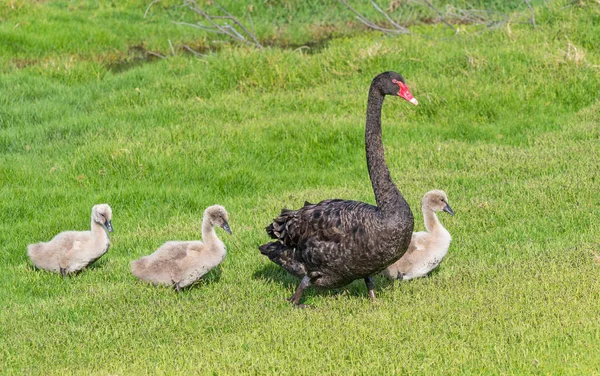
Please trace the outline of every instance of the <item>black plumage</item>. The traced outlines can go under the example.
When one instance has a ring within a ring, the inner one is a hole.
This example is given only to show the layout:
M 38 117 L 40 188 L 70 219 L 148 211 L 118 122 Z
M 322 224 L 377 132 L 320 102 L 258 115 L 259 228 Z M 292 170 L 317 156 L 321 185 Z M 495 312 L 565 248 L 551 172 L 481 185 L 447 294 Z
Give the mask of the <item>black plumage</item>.
M 410 242 L 414 223 L 413 216 L 409 206 L 393 182 L 385 161 L 381 136 L 381 109 L 385 95 L 399 95 L 416 104 L 405 85 L 403 78 L 395 72 L 385 72 L 374 78 L 369 91 L 365 137 L 367 164 L 376 200 L 377 206 L 355 201 L 332 199 L 313 204 L 306 202 L 303 208 L 296 210 L 285 209 L 266 229 L 270 237 L 277 240 L 259 247 L 260 252 L 292 274 L 303 279 L 291 301 L 299 305 L 303 290 L 311 284 L 326 288 L 340 287 L 362 277 L 367 284 L 370 296 L 374 298 L 372 275 L 381 271 L 399 259 L 406 251 Z

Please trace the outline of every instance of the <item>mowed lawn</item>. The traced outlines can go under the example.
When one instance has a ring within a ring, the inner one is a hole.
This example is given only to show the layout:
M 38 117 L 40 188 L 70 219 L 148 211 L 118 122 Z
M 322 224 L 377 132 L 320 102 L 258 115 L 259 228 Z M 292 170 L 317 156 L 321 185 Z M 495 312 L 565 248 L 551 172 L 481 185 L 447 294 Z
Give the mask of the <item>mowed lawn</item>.
M 598 374 L 600 365 L 600 3 L 567 1 L 536 5 L 536 28 L 527 22 L 530 12 L 511 13 L 510 23 L 491 29 L 459 24 L 460 33 L 450 37 L 441 24 L 414 26 L 415 35 L 392 38 L 357 28 L 317 49 L 269 48 L 263 50 L 227 45 L 199 60 L 178 47 L 205 36 L 169 22 L 176 8 L 152 8 L 153 18 L 143 18 L 146 2 L 128 2 L 121 11 L 85 2 L 3 2 L 0 19 L 0 123 L 0 373 L 5 374 L 451 374 Z M 367 93 L 372 77 L 388 69 L 402 73 L 420 105 L 415 107 L 398 98 L 387 97 L 383 112 L 383 139 L 391 175 L 415 212 L 415 229 L 423 230 L 420 200 L 428 189 L 445 189 L 456 216 L 439 215 L 453 239 L 447 259 L 430 277 L 396 284 L 377 276 L 377 302 L 371 303 L 362 280 L 334 291 L 307 290 L 304 300 L 312 309 L 294 309 L 286 300 L 299 282 L 259 254 L 257 246 L 269 240 L 263 229 L 283 207 L 294 208 L 331 197 L 375 202 L 365 163 L 364 128 Z M 228 208 L 233 236 L 216 229 L 229 250 L 226 260 L 200 283 L 180 293 L 142 283 L 131 275 L 128 262 L 152 252 L 167 240 L 199 239 L 203 209 L 217 203 Z M 62 230 L 88 230 L 91 206 L 107 202 L 114 209 L 110 251 L 86 271 L 67 278 L 34 269 L 26 256 L 26 244 L 48 240 Z M 133 46 L 160 52 L 166 58 L 136 59 Z M 305 26 L 296 38 L 312 38 L 309 13 L 302 13 Z M 178 48 L 171 54 L 168 39 Z M 256 28 L 267 30 L 265 19 Z

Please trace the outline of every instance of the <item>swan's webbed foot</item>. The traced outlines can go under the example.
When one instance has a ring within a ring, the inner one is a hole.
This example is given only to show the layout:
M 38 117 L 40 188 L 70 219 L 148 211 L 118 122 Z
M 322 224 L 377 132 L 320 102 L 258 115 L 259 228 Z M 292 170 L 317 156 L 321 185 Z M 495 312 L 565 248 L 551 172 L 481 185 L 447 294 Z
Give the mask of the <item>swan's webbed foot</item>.
M 172 286 L 174 290 L 178 293 L 180 292 L 182 288 L 181 287 L 179 284 L 179 282 L 176 282 L 172 280 Z
M 301 297 L 302 299 L 303 292 L 306 288 L 310 286 L 310 279 L 308 276 L 304 276 L 297 288 L 296 291 L 288 300 L 292 303 L 297 307 L 302 308 L 306 308 L 306 305 L 300 303 Z
M 368 276 L 364 278 L 368 291 L 368 294 L 372 301 L 374 301 L 376 300 L 374 291 L 375 285 L 373 278 L 370 276 Z

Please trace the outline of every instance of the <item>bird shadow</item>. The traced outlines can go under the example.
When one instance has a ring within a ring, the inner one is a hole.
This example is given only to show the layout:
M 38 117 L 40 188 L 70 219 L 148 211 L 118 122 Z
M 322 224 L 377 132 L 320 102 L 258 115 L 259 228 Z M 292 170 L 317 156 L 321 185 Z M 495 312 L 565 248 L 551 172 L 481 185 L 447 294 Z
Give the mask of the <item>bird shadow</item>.
M 32 264 L 27 264 L 26 269 L 32 272 L 39 273 L 46 273 L 61 276 L 63 279 L 68 278 L 76 277 L 84 273 L 84 271 L 88 270 L 92 270 L 98 267 L 99 266 L 93 266 L 91 265 L 87 266 L 80 270 L 68 273 L 63 276 L 59 272 L 55 271 L 49 271 L 42 268 L 40 268 Z
M 291 289 L 295 288 L 299 283 L 300 279 L 290 274 L 280 267 L 276 266 L 272 264 L 266 264 L 262 268 L 255 271 L 252 276 L 254 279 L 261 280 L 282 285 L 286 288 Z
M 100 268 L 104 268 L 107 263 L 107 259 L 103 258 L 101 258 L 86 266 L 83 270 L 94 270 Z
M 199 281 L 192 285 L 193 286 L 200 284 L 201 285 L 210 285 L 214 283 L 218 283 L 220 281 L 222 274 L 222 269 L 221 265 L 219 265 L 213 269 L 200 279 Z
M 267 264 L 253 273 L 253 278 L 281 285 L 285 288 L 294 291 L 300 282 L 299 278 L 290 274 L 280 267 L 272 264 Z M 303 293 L 304 299 L 315 296 L 331 296 L 346 295 L 354 297 L 363 297 L 368 298 L 368 292 L 364 280 L 358 279 L 343 287 L 332 289 L 326 289 L 312 286 Z M 386 288 L 395 282 L 381 275 L 373 276 L 376 286 L 376 290 Z
M 438 274 L 440 271 L 441 267 L 439 266 L 429 272 L 426 277 L 427 278 L 431 278 Z

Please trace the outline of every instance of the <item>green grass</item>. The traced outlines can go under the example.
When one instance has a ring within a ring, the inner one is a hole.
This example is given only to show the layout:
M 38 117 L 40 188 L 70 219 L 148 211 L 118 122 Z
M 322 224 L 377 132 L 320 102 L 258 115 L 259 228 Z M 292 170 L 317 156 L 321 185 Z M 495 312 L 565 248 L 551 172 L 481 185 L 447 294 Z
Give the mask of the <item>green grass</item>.
M 312 54 L 277 47 L 260 51 L 229 45 L 201 60 L 183 53 L 116 71 L 109 65 L 127 55 L 128 46 L 139 44 L 158 49 L 167 37 L 175 44 L 196 40 L 198 33 L 169 24 L 171 8 L 163 4 L 164 14 L 144 21 L 145 1 L 122 4 L 82 2 L 13 2 L 22 8 L 1 7 L 0 35 L 13 43 L 0 43 L 0 214 L 0 374 L 404 374 L 596 374 L 600 368 L 600 243 L 598 151 L 600 147 L 600 7 L 596 2 L 554 3 L 536 8 L 537 29 L 518 22 L 482 33 L 466 25 L 456 37 L 440 39 L 440 25 L 418 26 L 419 35 L 395 38 L 353 30 Z M 415 108 L 397 98 L 387 98 L 383 111 L 384 141 L 392 175 L 415 212 L 417 230 L 423 228 L 419 204 L 423 193 L 434 188 L 445 189 L 456 216 L 439 215 L 454 239 L 445 262 L 429 278 L 394 284 L 376 277 L 378 301 L 372 305 L 360 280 L 338 291 L 307 290 L 305 300 L 313 309 L 295 310 L 286 301 L 299 282 L 261 256 L 256 247 L 268 239 L 263 229 L 280 209 L 334 197 L 374 202 L 364 159 L 364 115 L 368 86 L 374 74 L 391 69 L 403 74 L 420 105 Z M 195 287 L 178 294 L 138 282 L 129 272 L 129 261 L 151 252 L 166 240 L 200 238 L 202 210 L 216 202 L 228 208 L 233 237 L 217 230 L 229 249 L 225 262 Z M 68 229 L 86 229 L 92 204 L 109 202 L 114 213 L 110 252 L 82 274 L 67 278 L 33 269 L 26 257 L 26 246 Z M 49 28 L 44 38 L 34 29 L 11 28 L 22 20 Z M 297 25 L 319 24 L 306 9 Z M 527 19 L 527 12 L 513 14 L 514 21 Z M 307 38 L 299 30 L 284 38 Z

